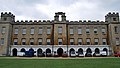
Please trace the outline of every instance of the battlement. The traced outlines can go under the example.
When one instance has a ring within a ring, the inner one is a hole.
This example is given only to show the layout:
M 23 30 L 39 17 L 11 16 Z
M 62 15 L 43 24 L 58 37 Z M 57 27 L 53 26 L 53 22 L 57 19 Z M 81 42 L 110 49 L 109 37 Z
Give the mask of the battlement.
M 119 13 L 117 12 L 111 12 L 113 13 L 109 12 L 105 17 L 119 17 Z
M 70 21 L 69 24 L 107 24 L 107 22 L 96 20 L 97 21 L 86 20 L 82 20 L 84 21 L 80 20 L 78 21 Z
M 13 17 L 11 18 L 16 17 L 10 12 L 4 12 L 6 13 L 1 12 L 1 17 Z
M 39 20 L 20 20 L 22 21 L 18 20 L 13 24 L 49 24 L 53 22 L 49 20 L 41 20 L 43 21 Z

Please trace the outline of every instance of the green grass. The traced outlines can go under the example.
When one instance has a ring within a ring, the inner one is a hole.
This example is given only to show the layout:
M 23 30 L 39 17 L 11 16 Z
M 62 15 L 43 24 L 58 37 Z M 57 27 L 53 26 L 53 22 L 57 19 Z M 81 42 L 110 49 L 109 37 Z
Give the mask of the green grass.
M 120 68 L 120 58 L 96 58 L 94 59 L 95 58 L 87 59 L 16 59 L 12 57 L 8 58 L 1 58 L 0 56 L 0 68 Z

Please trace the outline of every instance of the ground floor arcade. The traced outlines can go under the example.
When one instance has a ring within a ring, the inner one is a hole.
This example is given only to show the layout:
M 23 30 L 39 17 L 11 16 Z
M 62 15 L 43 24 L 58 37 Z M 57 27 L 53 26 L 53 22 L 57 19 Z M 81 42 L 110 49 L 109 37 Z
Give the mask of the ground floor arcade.
M 79 45 L 81 46 L 75 45 L 43 45 L 41 46 L 37 45 L 39 46 L 30 45 L 32 46 L 28 45 L 23 45 L 25 46 L 20 45 L 14 46 L 15 45 L 11 46 L 10 50 L 12 50 L 10 52 L 11 56 L 18 56 L 18 52 L 32 51 L 36 52 L 34 54 L 34 56 L 39 56 L 37 55 L 44 54 L 46 57 L 47 54 L 51 54 L 52 56 L 56 55 L 61 56 L 64 54 L 67 54 L 69 56 L 73 55 L 73 54 L 77 56 L 77 55 L 81 54 L 81 55 L 85 56 L 85 55 L 90 53 L 92 55 L 97 54 L 101 54 L 103 51 L 107 53 L 106 54 L 107 56 L 111 55 L 112 50 L 111 49 L 109 45 Z

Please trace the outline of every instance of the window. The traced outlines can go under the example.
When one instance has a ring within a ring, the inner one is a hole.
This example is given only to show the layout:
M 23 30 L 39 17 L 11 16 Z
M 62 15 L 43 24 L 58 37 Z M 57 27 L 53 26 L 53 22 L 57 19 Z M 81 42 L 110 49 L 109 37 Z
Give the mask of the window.
M 86 40 L 87 45 L 90 45 L 90 39 L 88 37 Z
M 18 39 L 14 39 L 14 41 L 13 45 L 18 45 Z
M 26 28 L 23 28 L 22 30 L 22 34 L 26 34 Z
M 82 30 L 79 26 L 78 30 L 78 34 L 82 34 Z
M 15 28 L 15 33 L 13 34 L 18 34 L 18 28 Z
M 114 27 L 115 33 L 118 33 L 118 27 L 116 26 Z
M 58 39 L 58 45 L 62 45 L 62 39 Z
M 74 39 L 70 39 L 70 45 L 74 45 Z
M 62 34 L 62 27 L 58 27 L 58 34 Z
M 90 34 L 90 30 L 88 26 L 86 29 L 86 34 Z
M 4 45 L 4 38 L 1 38 L 1 45 Z
M 95 45 L 98 45 L 98 39 L 96 37 L 94 40 Z
M 2 27 L 2 34 L 4 34 L 6 29 L 5 27 Z
M 103 26 L 102 29 L 102 34 L 106 34 L 105 28 Z
M 42 45 L 42 39 L 40 39 L 42 38 L 38 39 L 38 44 L 41 45 Z
M 80 39 L 82 38 L 78 39 L 78 45 L 82 45 L 82 39 Z
M 22 39 L 22 45 L 26 45 L 26 39 Z
M 116 18 L 113 18 L 113 21 L 117 21 Z
M 34 45 L 34 39 L 30 39 L 30 45 Z
M 51 32 L 51 28 L 49 27 L 47 27 L 47 34 L 50 34 Z
M 34 34 L 34 27 L 31 27 L 30 34 Z
M 50 39 L 47 39 L 47 45 L 50 45 Z
M 73 27 L 70 27 L 70 34 L 74 34 Z
M 43 30 L 42 27 L 39 27 L 39 33 L 37 34 L 42 34 Z
M 119 42 L 119 38 L 116 38 L 116 45 L 119 45 L 120 43 Z
M 94 34 L 97 34 L 97 27 L 95 27 L 94 30 Z
M 106 39 L 102 39 L 103 41 L 103 45 L 104 45 L 108 44 L 106 43 Z

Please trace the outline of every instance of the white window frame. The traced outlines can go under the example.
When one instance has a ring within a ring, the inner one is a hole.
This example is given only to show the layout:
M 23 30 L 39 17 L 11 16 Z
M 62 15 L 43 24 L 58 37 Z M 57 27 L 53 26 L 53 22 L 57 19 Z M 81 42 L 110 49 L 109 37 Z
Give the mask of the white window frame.
M 105 28 L 102 28 L 102 34 L 106 34 L 106 32 Z
M 98 33 L 98 30 L 95 26 L 94 30 L 94 34 L 99 34 Z M 96 30 L 96 33 L 95 32 Z
M 15 44 L 14 43 L 17 42 L 18 44 L 18 39 L 14 39 L 14 40 L 13 45 L 17 45 Z
M 50 39 L 47 39 L 47 43 L 50 43 Z M 47 44 L 48 45 L 48 44 Z M 50 45 L 50 44 L 49 45 Z
M 43 42 L 42 38 L 40 38 L 37 40 L 39 41 L 37 42 L 42 44 L 42 40 Z
M 72 42 L 74 46 L 74 39 L 72 37 L 70 40 L 70 45 Z
M 90 29 L 88 28 L 86 28 L 86 34 L 90 34 Z
M 95 44 L 97 42 L 98 43 L 99 42 L 98 38 L 95 38 L 94 41 Z M 99 44 L 97 44 L 97 45 L 98 45 Z
M 103 42 L 104 42 L 106 43 L 102 45 L 107 45 L 107 39 L 103 38 L 102 41 Z
M 119 42 L 119 38 L 116 38 L 116 45 L 119 45 L 120 43 Z

